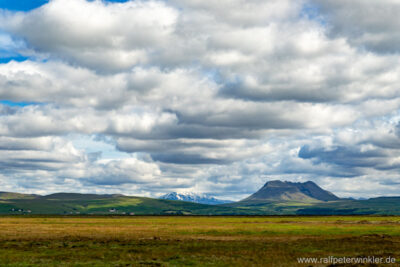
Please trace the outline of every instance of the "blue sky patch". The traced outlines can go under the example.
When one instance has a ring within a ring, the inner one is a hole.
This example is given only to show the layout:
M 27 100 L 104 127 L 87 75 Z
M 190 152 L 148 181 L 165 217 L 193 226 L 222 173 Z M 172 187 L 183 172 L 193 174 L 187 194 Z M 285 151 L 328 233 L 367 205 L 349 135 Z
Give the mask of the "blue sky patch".
M 49 0 L 0 0 L 0 9 L 4 9 L 12 11 L 29 11 L 37 8 L 49 2 Z M 129 0 L 108 0 L 104 2 L 119 2 L 121 3 L 131 1 Z
M 29 58 L 24 56 L 19 55 L 19 56 L 4 57 L 0 57 L 0 64 L 5 64 L 10 62 L 11 61 L 23 62 L 24 61 L 28 59 Z
M 310 20 L 318 22 L 320 24 L 325 26 L 327 23 L 325 19 L 322 16 L 320 12 L 318 7 L 315 5 L 308 3 L 309 4 L 305 4 L 302 9 L 300 14 L 301 16 Z
M 0 0 L 0 8 L 15 11 L 28 11 L 39 7 L 48 2 L 50 1 L 46 0 Z
M 40 103 L 34 102 L 27 102 L 21 101 L 23 102 L 17 102 L 6 100 L 0 100 L 0 104 L 9 106 L 14 107 L 23 107 L 31 105 L 37 105 Z

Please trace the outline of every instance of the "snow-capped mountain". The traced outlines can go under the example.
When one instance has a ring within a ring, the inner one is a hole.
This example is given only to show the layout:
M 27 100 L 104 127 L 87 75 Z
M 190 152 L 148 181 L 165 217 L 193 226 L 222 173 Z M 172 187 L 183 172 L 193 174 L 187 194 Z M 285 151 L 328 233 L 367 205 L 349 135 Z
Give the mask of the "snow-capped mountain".
M 174 192 L 163 195 L 159 198 L 161 199 L 174 200 L 182 201 L 191 202 L 202 204 L 214 205 L 227 203 L 231 203 L 233 201 L 223 200 L 217 199 L 206 194 L 185 193 L 181 193 Z

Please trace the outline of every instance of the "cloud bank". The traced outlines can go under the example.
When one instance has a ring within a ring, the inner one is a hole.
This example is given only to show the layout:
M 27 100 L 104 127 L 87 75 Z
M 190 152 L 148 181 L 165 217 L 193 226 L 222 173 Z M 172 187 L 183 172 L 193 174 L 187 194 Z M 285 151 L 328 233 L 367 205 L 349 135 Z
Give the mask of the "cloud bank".
M 16 54 L 26 60 L 7 60 L 0 64 L 0 171 L 2 190 L 41 193 L 72 191 L 154 196 L 171 191 L 191 191 L 209 193 L 232 199 L 239 199 L 254 191 L 269 179 L 300 181 L 312 180 L 341 196 L 372 196 L 400 194 L 399 175 L 400 160 L 399 121 L 400 93 L 400 64 L 398 24 L 400 5 L 395 1 L 386 0 L 367 4 L 363 1 L 226 0 L 213 3 L 194 0 L 109 2 L 97 0 L 53 0 L 33 10 L 20 12 L 3 9 L 0 13 L 0 54 L 4 59 Z

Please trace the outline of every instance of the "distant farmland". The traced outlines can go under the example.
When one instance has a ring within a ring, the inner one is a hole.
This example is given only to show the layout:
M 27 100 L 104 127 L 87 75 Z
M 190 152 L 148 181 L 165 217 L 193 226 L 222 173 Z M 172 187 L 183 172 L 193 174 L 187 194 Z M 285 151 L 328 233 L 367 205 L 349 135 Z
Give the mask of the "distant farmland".
M 100 217 L 0 217 L 0 266 L 180 266 L 308 266 L 296 263 L 298 258 L 311 257 L 363 257 L 367 256 L 400 258 L 400 217 L 342 216 L 320 217 L 299 217 L 293 216 L 279 217 Z

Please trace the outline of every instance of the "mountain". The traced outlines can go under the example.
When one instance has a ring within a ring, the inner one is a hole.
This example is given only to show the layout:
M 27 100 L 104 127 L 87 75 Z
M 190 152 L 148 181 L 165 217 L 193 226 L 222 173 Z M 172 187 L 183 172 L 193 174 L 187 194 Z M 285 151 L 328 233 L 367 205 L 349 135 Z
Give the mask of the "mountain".
M 284 181 L 274 180 L 276 181 L 269 181 L 258 191 L 242 201 L 246 202 L 253 201 L 294 201 L 305 202 L 332 201 L 339 200 L 339 198 L 333 194 L 321 188 L 313 182 L 309 181 L 304 183 L 282 182 Z
M 216 198 L 209 196 L 205 194 L 185 193 L 181 193 L 174 192 L 163 195 L 159 198 L 161 199 L 183 201 L 197 203 L 201 204 L 214 205 L 222 204 L 231 203 L 232 201 L 216 199 Z

